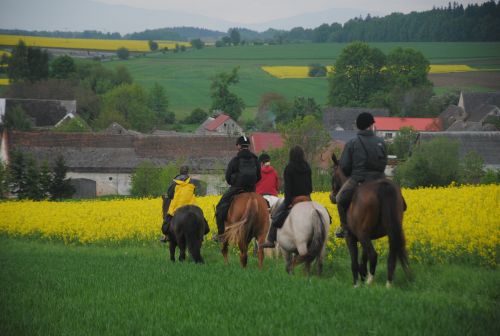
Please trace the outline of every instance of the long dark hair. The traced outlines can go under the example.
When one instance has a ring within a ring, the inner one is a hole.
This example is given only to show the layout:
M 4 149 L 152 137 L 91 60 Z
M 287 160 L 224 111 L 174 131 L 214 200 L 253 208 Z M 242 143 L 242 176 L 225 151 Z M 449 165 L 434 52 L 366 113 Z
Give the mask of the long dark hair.
M 301 146 L 297 145 L 296 145 L 290 149 L 289 156 L 289 161 L 292 162 L 300 163 L 305 162 L 305 156 L 304 151 Z

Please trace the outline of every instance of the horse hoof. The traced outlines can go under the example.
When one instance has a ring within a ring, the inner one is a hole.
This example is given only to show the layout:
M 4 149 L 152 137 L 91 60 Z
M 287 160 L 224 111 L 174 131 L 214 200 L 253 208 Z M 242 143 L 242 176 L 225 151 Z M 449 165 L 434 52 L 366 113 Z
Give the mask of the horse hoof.
M 369 273 L 366 280 L 366 284 L 368 285 L 372 284 L 374 277 L 373 275 Z
M 386 288 L 389 288 L 387 289 L 392 288 L 392 283 L 388 281 L 386 283 Z
M 353 288 L 359 288 L 360 284 L 359 281 L 355 281 L 357 282 L 353 285 Z

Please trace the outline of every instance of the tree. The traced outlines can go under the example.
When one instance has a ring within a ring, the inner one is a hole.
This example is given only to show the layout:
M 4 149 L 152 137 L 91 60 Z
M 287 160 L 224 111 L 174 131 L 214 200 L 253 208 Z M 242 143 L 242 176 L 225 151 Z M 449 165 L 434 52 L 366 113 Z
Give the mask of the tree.
M 372 95 L 383 88 L 384 84 L 382 73 L 382 69 L 385 64 L 385 56 L 379 49 L 370 47 L 367 43 L 359 42 L 354 42 L 344 48 L 335 63 L 335 69 L 329 80 L 329 87 L 328 100 L 330 105 L 335 106 L 364 106 L 369 100 Z
M 24 110 L 20 105 L 14 105 L 11 109 L 7 110 L 4 116 L 3 121 L 4 127 L 9 130 L 30 131 L 33 125 L 28 119 Z
M 478 184 L 481 180 L 485 173 L 483 169 L 484 164 L 484 160 L 478 153 L 474 151 L 469 151 L 464 157 L 460 165 L 460 182 L 467 184 Z
M 8 179 L 8 172 L 7 168 L 2 161 L 1 163 L 0 161 L 0 199 L 4 199 L 7 195 L 9 190 Z
M 233 28 L 229 30 L 230 40 L 231 43 L 236 46 L 240 44 L 241 39 L 240 34 L 238 30 L 239 29 Z
M 65 163 L 63 156 L 57 156 L 53 170 L 53 178 L 50 187 L 51 200 L 59 200 L 67 198 L 71 198 L 75 192 L 75 188 L 71 184 L 70 179 L 67 179 L 66 176 L 68 168 Z
M 168 110 L 168 98 L 165 91 L 164 87 L 159 84 L 156 81 L 153 86 L 149 92 L 148 105 L 151 109 L 156 115 L 157 119 L 162 122 L 166 122 L 166 119 L 169 119 Z
M 117 55 L 119 59 L 124 60 L 128 59 L 130 55 L 130 53 L 128 49 L 124 47 L 122 47 L 117 50 Z
M 293 146 L 299 144 L 304 150 L 308 162 L 313 162 L 316 157 L 329 143 L 331 138 L 321 122 L 312 115 L 308 115 L 304 117 L 298 117 L 286 124 L 282 124 L 278 125 L 278 129 L 284 141 L 286 147 L 289 149 Z
M 311 64 L 310 66 L 309 64 L 309 69 L 308 76 L 311 77 L 325 77 L 327 73 L 327 71 L 326 67 L 320 64 Z
M 269 92 L 262 95 L 259 103 L 256 118 L 256 126 L 261 130 L 269 130 L 274 128 L 274 124 L 276 117 L 276 115 L 273 110 L 273 104 L 279 101 L 286 102 L 285 97 L 278 93 L 273 92 Z
M 19 199 L 23 199 L 27 198 L 27 188 L 28 190 L 26 173 L 27 171 L 27 165 L 26 160 L 23 153 L 19 150 L 15 150 L 11 152 L 10 158 L 10 162 L 7 168 L 8 169 L 9 183 L 9 188 L 12 193 L 16 195 Z
M 204 48 L 205 44 L 201 39 L 197 38 L 198 39 L 192 39 L 190 42 L 193 48 L 197 49 L 201 49 Z
M 8 64 L 7 75 L 12 82 L 27 80 L 34 82 L 48 78 L 49 72 L 48 53 L 44 50 L 33 47 L 27 47 L 21 39 L 17 46 L 12 51 L 12 53 L 8 60 Z
M 36 162 L 32 157 L 27 157 L 26 162 L 26 198 L 38 201 L 43 199 L 44 197 L 43 193 L 40 187 L 40 172 Z
M 402 127 L 394 139 L 393 143 L 389 145 L 389 150 L 399 159 L 406 159 L 411 153 L 416 139 L 418 134 L 412 127 Z
M 245 107 L 245 104 L 242 99 L 235 94 L 229 91 L 229 86 L 239 82 L 239 78 L 238 73 L 239 67 L 235 67 L 230 73 L 220 72 L 212 78 L 211 89 L 211 97 L 212 99 L 211 110 L 221 110 L 235 120 L 237 120 Z
M 158 43 L 152 40 L 149 40 L 148 43 L 149 47 L 151 51 L 156 51 L 158 48 Z
M 147 132 L 151 130 L 157 119 L 154 111 L 148 106 L 149 98 L 147 92 L 144 91 L 142 87 L 136 84 L 123 84 L 106 93 L 103 97 L 103 108 L 100 115 L 94 124 L 100 128 L 104 128 L 113 122 L 117 122 L 121 124 L 125 127 L 130 127 L 141 132 Z
M 171 163 L 162 168 L 156 166 L 152 163 L 148 161 L 144 161 L 137 166 L 131 177 L 131 194 L 136 197 L 148 197 L 152 196 L 157 197 L 167 192 L 168 187 L 175 176 L 178 172 L 178 165 L 175 163 Z
M 59 79 L 66 79 L 76 75 L 76 66 L 73 58 L 67 55 L 63 55 L 56 58 L 52 61 L 51 66 L 51 77 Z
M 200 108 L 196 108 L 191 112 L 189 116 L 185 118 L 185 123 L 192 124 L 197 124 L 202 122 L 206 120 L 208 116 L 207 112 Z
M 126 67 L 122 65 L 118 65 L 115 69 L 115 72 L 113 77 L 112 78 L 112 82 L 114 86 L 118 86 L 124 84 L 131 84 L 133 83 L 133 79 L 127 67 Z
M 397 86 L 405 88 L 408 88 L 420 86 L 427 86 L 431 84 L 427 77 L 430 67 L 429 62 L 420 51 L 410 48 L 405 48 L 397 47 L 388 54 L 387 59 L 386 71 L 392 86 Z

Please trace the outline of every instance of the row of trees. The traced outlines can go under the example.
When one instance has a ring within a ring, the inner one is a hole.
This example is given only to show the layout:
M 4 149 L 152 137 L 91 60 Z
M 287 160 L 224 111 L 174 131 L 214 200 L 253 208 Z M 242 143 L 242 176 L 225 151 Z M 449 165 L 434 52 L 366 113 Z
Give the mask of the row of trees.
M 46 199 L 57 200 L 69 198 L 74 194 L 75 190 L 71 184 L 70 180 L 66 178 L 67 169 L 63 157 L 59 156 L 55 161 L 52 168 L 47 162 L 38 163 L 33 157 L 24 154 L 20 151 L 12 151 L 9 165 L 5 166 L 0 162 L 0 198 L 4 198 L 10 193 L 20 199 L 42 200 Z

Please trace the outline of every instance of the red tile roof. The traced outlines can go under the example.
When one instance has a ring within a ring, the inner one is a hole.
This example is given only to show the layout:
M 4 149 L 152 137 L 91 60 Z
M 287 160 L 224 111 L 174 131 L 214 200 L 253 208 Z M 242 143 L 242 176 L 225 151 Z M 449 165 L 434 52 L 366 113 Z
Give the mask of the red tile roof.
M 230 116 L 223 114 L 221 114 L 215 119 L 206 125 L 205 128 L 210 131 L 214 131 L 215 130 L 222 124 L 229 119 L 230 119 Z
M 283 139 L 279 133 L 263 132 L 256 132 L 251 135 L 251 145 L 252 143 L 254 153 L 259 153 L 266 150 L 270 149 L 279 148 L 283 147 Z
M 377 131 L 394 131 L 398 130 L 403 127 L 412 127 L 416 131 L 441 131 L 442 127 L 441 122 L 439 118 L 410 118 L 388 117 L 375 117 L 375 127 Z

